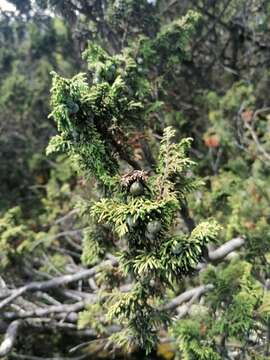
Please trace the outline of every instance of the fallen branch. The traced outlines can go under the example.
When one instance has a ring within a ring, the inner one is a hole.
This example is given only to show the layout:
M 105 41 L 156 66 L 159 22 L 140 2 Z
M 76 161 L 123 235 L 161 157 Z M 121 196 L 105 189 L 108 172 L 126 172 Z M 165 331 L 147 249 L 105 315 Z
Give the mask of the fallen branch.
M 0 346 L 0 357 L 3 357 L 7 355 L 11 350 L 15 343 L 20 325 L 21 325 L 21 321 L 17 320 L 15 321 L 13 321 L 8 327 L 3 341 L 1 345 Z
M 37 317 L 42 317 L 53 314 L 62 313 L 68 314 L 71 313 L 77 312 L 81 310 L 85 307 L 86 303 L 85 301 L 80 301 L 74 304 L 67 304 L 50 306 L 44 309 L 43 308 L 39 308 L 29 311 L 7 312 L 3 313 L 3 318 L 6 320 L 23 319 Z
M 104 267 L 108 265 L 116 265 L 117 263 L 112 260 L 106 260 L 90 269 L 86 269 L 74 274 L 57 277 L 50 280 L 30 283 L 17 289 L 8 297 L 1 302 L 0 303 L 0 310 L 9 304 L 15 299 L 27 292 L 36 291 L 42 291 L 63 286 L 76 281 L 85 279 L 95 275 L 98 272 Z
M 65 275 L 48 280 L 44 281 L 37 282 L 33 282 L 26 285 L 13 291 L 9 296 L 0 302 L 0 309 L 1 309 L 9 304 L 15 299 L 27 292 L 36 291 L 42 291 L 63 286 L 76 281 L 85 279 L 95 275 L 98 272 L 106 265 L 117 265 L 117 260 L 115 257 L 111 257 L 110 259 L 103 262 L 90 269 L 86 269 L 70 275 Z M 245 241 L 242 237 L 238 237 L 229 241 L 221 246 L 215 250 L 208 252 L 208 258 L 210 262 L 216 262 L 220 261 L 226 257 L 230 253 L 243 246 Z M 196 270 L 199 270 L 206 266 L 204 263 L 199 263 Z

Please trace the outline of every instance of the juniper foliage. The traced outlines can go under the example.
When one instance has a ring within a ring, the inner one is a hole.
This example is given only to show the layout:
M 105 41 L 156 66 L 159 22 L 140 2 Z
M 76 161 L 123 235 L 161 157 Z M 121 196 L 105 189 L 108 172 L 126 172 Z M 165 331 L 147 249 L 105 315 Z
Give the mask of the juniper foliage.
M 162 310 L 162 300 L 166 288 L 171 288 L 185 276 L 191 274 L 202 257 L 203 250 L 209 241 L 214 242 L 220 228 L 214 220 L 202 222 L 189 234 L 176 231 L 176 224 L 181 206 L 187 195 L 198 188 L 200 183 L 193 175 L 194 162 L 187 155 L 191 142 L 190 138 L 184 139 L 178 143 L 174 141 L 175 131 L 170 127 L 165 128 L 160 145 L 157 167 L 147 170 L 142 170 L 132 157 L 126 141 L 129 132 L 137 126 L 142 127 L 151 113 L 152 109 L 159 105 L 154 99 L 149 78 L 151 71 L 150 63 L 152 55 L 163 49 L 160 53 L 160 72 L 164 71 L 182 54 L 191 31 L 198 16 L 190 12 L 186 17 L 161 30 L 154 40 L 144 38 L 140 44 L 140 52 L 136 61 L 133 47 L 124 50 L 121 54 L 112 56 L 96 45 L 90 45 L 84 53 L 90 72 L 90 84 L 86 74 L 80 74 L 70 79 L 64 79 L 53 73 L 52 101 L 52 116 L 57 124 L 59 133 L 51 141 L 46 153 L 57 151 L 65 152 L 87 176 L 96 178 L 100 187 L 100 199 L 84 205 L 83 213 L 89 213 L 91 223 L 85 237 L 83 259 L 85 263 L 92 263 L 104 254 L 104 229 L 109 229 L 113 234 L 113 242 L 109 249 L 118 254 L 119 267 L 118 276 L 133 278 L 133 288 L 127 293 L 121 293 L 119 290 L 104 294 L 105 300 L 103 305 L 107 312 L 107 321 L 118 320 L 124 329 L 110 338 L 122 346 L 131 347 L 135 344 L 150 352 L 157 342 L 157 331 L 170 323 L 169 314 Z M 89 316 L 85 311 L 80 319 L 80 326 L 87 324 L 87 318 L 91 319 L 96 310 Z M 133 169 L 123 172 L 122 161 L 127 162 Z M 166 46 L 175 43 L 170 52 Z

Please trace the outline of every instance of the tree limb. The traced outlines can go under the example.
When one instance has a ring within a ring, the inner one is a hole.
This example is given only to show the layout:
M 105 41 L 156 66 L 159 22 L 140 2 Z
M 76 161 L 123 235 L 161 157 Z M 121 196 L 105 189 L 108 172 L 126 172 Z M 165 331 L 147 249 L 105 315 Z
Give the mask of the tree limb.
M 218 248 L 216 250 L 210 251 L 208 256 L 210 261 L 213 262 L 219 261 L 223 259 L 230 253 L 238 249 L 243 246 L 245 242 L 244 238 L 240 237 L 238 237 L 229 241 L 222 245 Z
M 215 287 L 211 284 L 207 284 L 207 285 L 198 286 L 198 287 L 188 290 L 176 297 L 168 303 L 161 309 L 166 310 L 173 310 L 177 307 L 181 305 L 183 303 L 189 301 L 194 298 L 198 298 L 204 294 L 205 293 L 213 289 Z

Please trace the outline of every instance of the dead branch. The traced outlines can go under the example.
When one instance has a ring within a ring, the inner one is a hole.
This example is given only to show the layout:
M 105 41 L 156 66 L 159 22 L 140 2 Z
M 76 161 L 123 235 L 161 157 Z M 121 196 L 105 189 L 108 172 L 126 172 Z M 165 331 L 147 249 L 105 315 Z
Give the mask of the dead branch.
M 15 321 L 13 321 L 8 327 L 3 341 L 1 345 L 0 346 L 0 357 L 4 357 L 5 356 L 10 352 L 14 345 L 16 340 L 19 328 L 21 324 L 21 321 L 17 320 Z
M 12 294 L 1 302 L 0 303 L 0 309 L 1 309 L 9 304 L 14 300 L 20 296 L 27 292 L 36 291 L 42 291 L 54 288 L 61 287 L 70 283 L 85 279 L 95 275 L 95 274 L 108 265 L 117 265 L 111 260 L 106 260 L 90 269 L 86 269 L 74 274 L 61 276 L 54 278 L 50 280 L 37 282 L 32 282 L 15 290 Z

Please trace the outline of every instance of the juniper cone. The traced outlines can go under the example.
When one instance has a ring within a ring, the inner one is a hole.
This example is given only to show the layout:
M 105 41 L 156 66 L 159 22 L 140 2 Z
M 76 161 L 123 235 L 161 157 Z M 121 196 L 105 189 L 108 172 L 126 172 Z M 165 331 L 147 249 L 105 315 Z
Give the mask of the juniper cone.
M 144 188 L 142 184 L 138 181 L 134 181 L 130 187 L 130 193 L 134 196 L 139 196 L 143 194 L 144 192 Z
M 147 231 L 150 233 L 155 234 L 159 232 L 161 230 L 162 226 L 160 222 L 161 221 L 156 220 L 154 221 L 152 221 L 147 224 Z

